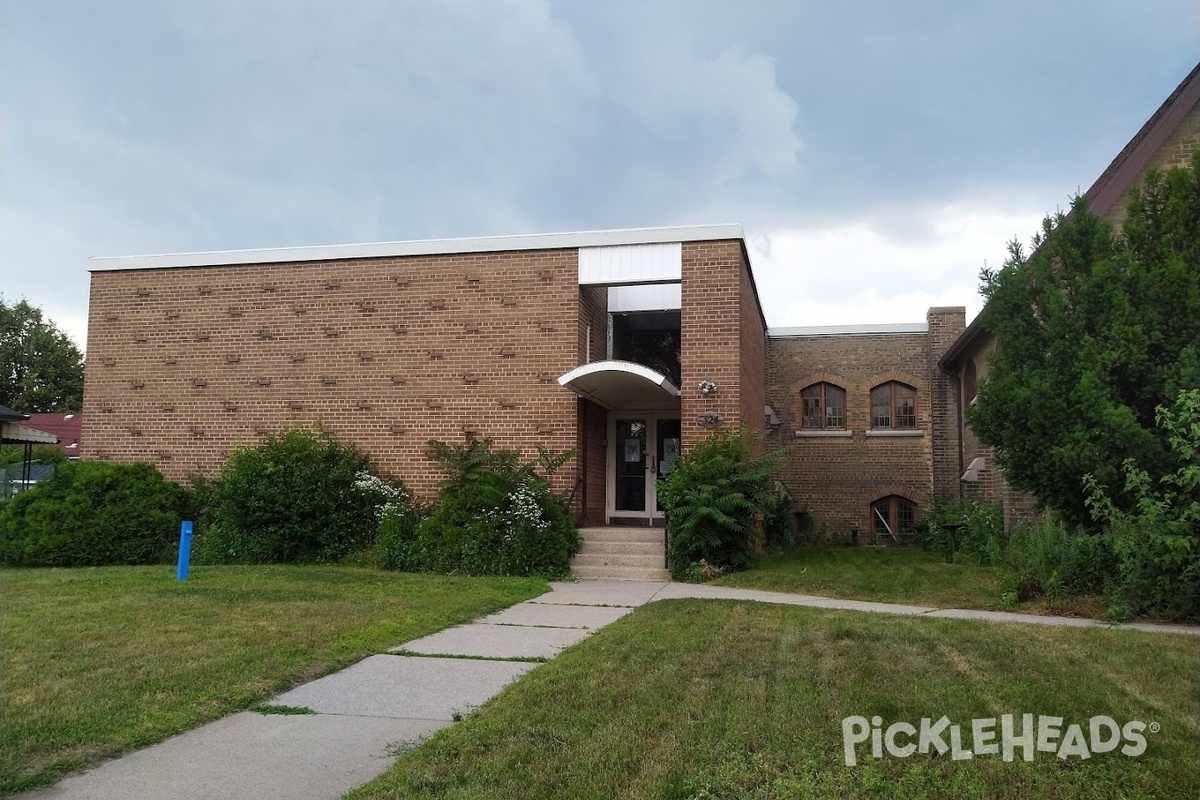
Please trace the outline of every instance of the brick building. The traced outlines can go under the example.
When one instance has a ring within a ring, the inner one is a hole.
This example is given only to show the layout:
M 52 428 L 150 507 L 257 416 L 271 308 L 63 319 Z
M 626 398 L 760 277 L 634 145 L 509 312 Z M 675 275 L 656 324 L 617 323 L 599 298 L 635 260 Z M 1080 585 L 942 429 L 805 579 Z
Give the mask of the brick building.
M 816 539 L 845 538 L 862 543 L 905 541 L 922 509 L 928 508 L 935 498 L 957 493 L 956 397 L 950 376 L 936 367 L 941 355 L 965 328 L 965 308 L 959 307 L 929 309 L 926 324 L 770 329 L 766 396 L 779 421 L 771 438 L 772 444 L 789 447 L 778 476 L 797 503 L 810 515 Z
M 291 425 L 314 424 L 362 447 L 383 468 L 429 498 L 438 479 L 428 440 L 456 442 L 471 434 L 523 452 L 575 449 L 576 457 L 557 477 L 583 524 L 660 521 L 655 479 L 714 426 L 772 427 L 768 442 L 795 441 L 779 478 L 828 534 L 847 538 L 853 529 L 899 534 L 957 473 L 942 439 L 954 426 L 953 392 L 936 362 L 964 326 L 964 309 L 932 309 L 927 324 L 868 332 L 791 329 L 767 332 L 740 225 L 728 225 L 101 259 L 93 267 L 84 415 L 89 458 L 155 462 L 171 479 L 215 472 L 231 450 Z M 825 408 L 805 411 L 805 392 L 815 384 L 844 393 L 845 423 L 835 431 Z M 871 403 L 872 392 L 887 392 L 888 419 Z
M 428 440 L 455 442 L 470 434 L 531 455 L 538 446 L 577 454 L 556 477 L 583 525 L 660 522 L 655 480 L 712 427 L 742 425 L 767 432 L 769 446 L 788 446 L 778 477 L 823 538 L 899 541 L 937 497 L 961 495 L 1002 503 L 1009 523 L 1036 513 L 1031 500 L 1012 491 L 963 420 L 994 341 L 978 319 L 964 329 L 964 308 L 932 308 L 921 325 L 767 329 L 740 225 L 721 225 L 99 259 L 93 261 L 83 419 L 87 458 L 154 462 L 172 479 L 216 471 L 230 450 L 292 425 L 322 424 L 326 430 L 365 449 L 381 467 L 429 498 L 438 479 Z M 1198 65 L 1086 193 L 1093 209 L 1119 226 L 1128 189 L 1148 168 L 1181 165 L 1200 145 L 1200 71 Z
M 765 327 L 740 226 L 729 225 L 102 259 L 93 263 L 84 415 L 89 458 L 154 462 L 172 479 L 216 471 L 231 449 L 291 425 L 321 424 L 328 432 L 363 447 L 379 465 L 428 498 L 438 479 L 427 445 L 432 438 L 455 443 L 470 434 L 531 455 L 537 446 L 578 455 L 557 477 L 585 524 L 658 519 L 654 482 L 660 472 L 709 429 L 698 423 L 763 428 Z M 701 393 L 702 380 L 716 388 Z

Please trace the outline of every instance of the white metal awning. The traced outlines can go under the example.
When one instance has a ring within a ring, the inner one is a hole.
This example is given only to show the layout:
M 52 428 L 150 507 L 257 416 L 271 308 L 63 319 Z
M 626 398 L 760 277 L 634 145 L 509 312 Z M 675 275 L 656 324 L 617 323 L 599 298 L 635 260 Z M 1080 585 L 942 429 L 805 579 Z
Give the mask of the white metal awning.
M 0 438 L 4 443 L 57 444 L 58 440 L 56 435 L 25 426 L 9 422 L 3 422 L 0 426 Z
M 615 360 L 607 360 L 583 365 L 564 374 L 558 379 L 561 386 L 610 410 L 618 410 L 624 408 L 644 408 L 679 403 L 680 390 L 664 376 L 653 369 L 631 362 Z

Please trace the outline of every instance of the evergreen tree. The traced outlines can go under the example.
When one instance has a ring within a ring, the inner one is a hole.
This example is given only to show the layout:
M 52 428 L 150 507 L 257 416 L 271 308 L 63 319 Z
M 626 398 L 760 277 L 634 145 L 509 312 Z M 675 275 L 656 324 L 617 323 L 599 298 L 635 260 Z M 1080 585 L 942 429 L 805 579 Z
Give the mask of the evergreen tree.
M 968 420 L 983 442 L 994 447 L 1011 485 L 1034 496 L 1072 522 L 1088 522 L 1083 476 L 1091 474 L 1098 484 L 1116 489 L 1124 484 L 1123 461 L 1131 457 L 1156 480 L 1181 466 L 1155 424 L 1156 408 L 1170 405 L 1182 390 L 1200 388 L 1200 150 L 1189 167 L 1148 174 L 1143 186 L 1132 191 L 1122 232 L 1089 212 L 1082 198 L 1073 202 L 1071 212 L 1045 219 L 1030 256 L 1014 241 L 1003 268 L 983 273 L 984 325 L 998 340 Z M 1117 493 L 1113 499 L 1118 508 L 1130 508 L 1135 498 Z

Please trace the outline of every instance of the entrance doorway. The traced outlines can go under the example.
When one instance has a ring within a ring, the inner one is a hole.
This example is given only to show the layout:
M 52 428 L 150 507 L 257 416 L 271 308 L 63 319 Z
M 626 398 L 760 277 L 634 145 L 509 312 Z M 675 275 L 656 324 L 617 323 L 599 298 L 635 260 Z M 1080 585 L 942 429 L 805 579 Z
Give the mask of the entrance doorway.
M 663 519 L 663 512 L 657 498 L 656 483 L 659 478 L 669 474 L 681 453 L 681 421 L 679 417 L 650 414 L 613 414 L 610 418 L 608 481 L 608 517 L 610 522 L 631 522 L 643 524 L 654 524 Z

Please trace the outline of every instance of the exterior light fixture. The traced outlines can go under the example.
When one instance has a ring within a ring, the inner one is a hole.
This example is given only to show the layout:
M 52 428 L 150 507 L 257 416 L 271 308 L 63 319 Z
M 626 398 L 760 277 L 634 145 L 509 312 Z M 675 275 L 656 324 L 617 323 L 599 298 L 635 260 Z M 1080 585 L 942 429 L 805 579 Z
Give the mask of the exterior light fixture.
M 717 386 L 715 382 L 710 380 L 703 380 L 699 382 L 698 388 L 702 395 L 708 396 L 713 394 L 717 391 Z

